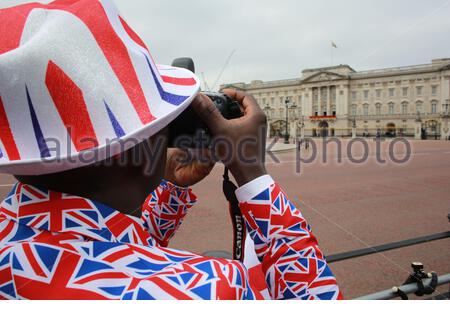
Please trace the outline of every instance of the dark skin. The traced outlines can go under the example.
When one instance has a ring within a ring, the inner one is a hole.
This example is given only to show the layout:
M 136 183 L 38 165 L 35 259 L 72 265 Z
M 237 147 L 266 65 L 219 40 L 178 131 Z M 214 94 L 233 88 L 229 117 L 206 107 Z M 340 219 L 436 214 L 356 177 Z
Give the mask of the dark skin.
M 16 176 L 17 180 L 23 183 L 40 186 L 53 190 L 83 197 L 102 203 L 125 214 L 137 216 L 141 215 L 141 207 L 148 196 L 160 183 L 163 178 L 181 187 L 188 187 L 196 184 L 208 176 L 215 164 L 208 151 L 202 151 L 202 157 L 194 157 L 191 162 L 186 163 L 186 151 L 167 148 L 167 140 L 168 132 L 167 128 L 123 154 L 124 159 L 112 159 L 97 163 L 93 165 L 53 174 L 38 176 Z M 219 148 L 216 153 L 220 160 L 227 160 L 226 164 L 239 186 L 243 185 L 265 174 L 264 158 L 265 150 L 265 133 L 261 134 L 261 127 L 264 131 L 266 124 L 266 119 L 264 114 L 252 97 L 241 92 L 227 89 L 225 93 L 240 103 L 244 115 L 241 119 L 229 120 L 224 119 L 213 103 L 206 95 L 198 94 L 191 105 L 198 114 L 210 127 L 213 135 L 227 138 L 232 144 L 231 157 Z M 244 136 L 254 138 L 257 143 L 247 145 L 245 155 L 257 159 L 252 163 L 242 163 L 239 159 L 236 152 L 239 141 Z M 146 150 L 145 144 L 151 146 L 157 144 L 158 139 L 162 139 L 159 143 L 158 153 L 152 157 Z M 130 160 L 137 153 L 145 160 L 137 164 Z

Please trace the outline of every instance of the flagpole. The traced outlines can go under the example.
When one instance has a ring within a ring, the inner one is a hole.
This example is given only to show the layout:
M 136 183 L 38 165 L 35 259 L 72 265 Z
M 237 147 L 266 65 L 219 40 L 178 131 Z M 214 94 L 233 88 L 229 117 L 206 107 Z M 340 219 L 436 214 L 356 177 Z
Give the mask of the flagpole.
M 330 66 L 333 66 L 334 58 L 333 53 L 334 55 L 334 49 L 333 51 L 334 48 L 332 44 L 331 45 L 331 62 Z
M 334 64 L 334 51 L 335 47 L 337 50 L 337 46 L 333 40 L 331 43 L 331 66 L 335 65 Z

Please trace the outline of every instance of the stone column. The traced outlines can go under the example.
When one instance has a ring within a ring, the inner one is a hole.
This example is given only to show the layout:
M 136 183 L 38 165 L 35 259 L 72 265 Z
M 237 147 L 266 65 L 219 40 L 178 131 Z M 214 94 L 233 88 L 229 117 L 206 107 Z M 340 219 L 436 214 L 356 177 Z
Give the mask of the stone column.
M 328 95 L 327 104 L 327 115 L 331 116 L 331 86 L 328 86 L 327 95 Z
M 340 115 L 344 115 L 348 117 L 349 115 L 349 86 L 347 85 L 343 85 L 342 88 L 344 92 L 343 102 L 340 107 Z
M 447 140 L 449 136 L 450 131 L 449 124 L 449 119 L 447 118 L 443 118 L 441 124 L 441 140 Z
M 304 101 L 304 115 L 307 116 L 312 116 L 313 114 L 313 88 L 309 88 L 308 91 L 308 99 L 305 98 Z
M 320 116 L 322 114 L 321 101 L 321 87 L 318 87 L 318 115 Z
M 422 122 L 420 121 L 416 121 L 415 124 L 415 139 L 417 140 L 421 140 L 422 138 L 422 130 L 421 132 L 422 126 Z
M 338 116 L 342 116 L 348 119 L 350 115 L 349 114 L 349 103 L 350 105 L 349 98 L 349 85 L 344 83 L 341 87 L 344 93 L 341 102 L 340 106 L 340 110 L 338 112 Z M 345 135 L 348 135 L 349 131 L 347 126 L 346 124 L 345 130 Z M 348 120 L 343 123 L 348 123 Z

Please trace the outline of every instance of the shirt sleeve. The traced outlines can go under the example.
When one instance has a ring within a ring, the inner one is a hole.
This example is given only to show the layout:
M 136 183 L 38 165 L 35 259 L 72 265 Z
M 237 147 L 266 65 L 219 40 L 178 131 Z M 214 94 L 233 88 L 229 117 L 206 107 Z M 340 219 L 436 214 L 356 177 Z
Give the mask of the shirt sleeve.
M 181 225 L 187 213 L 188 209 L 192 207 L 196 202 L 196 197 L 190 188 L 185 188 L 179 187 L 167 181 L 163 181 L 156 190 L 152 192 L 143 205 L 142 219 L 146 228 L 158 243 L 160 245 L 166 247 L 170 240 Z
M 262 268 L 272 299 L 343 299 L 337 284 L 336 280 L 329 267 L 315 237 L 312 233 L 309 225 L 300 212 L 288 198 L 281 188 L 270 176 L 266 175 L 254 180 L 238 189 L 236 193 L 249 233 L 255 244 L 255 251 L 262 264 Z

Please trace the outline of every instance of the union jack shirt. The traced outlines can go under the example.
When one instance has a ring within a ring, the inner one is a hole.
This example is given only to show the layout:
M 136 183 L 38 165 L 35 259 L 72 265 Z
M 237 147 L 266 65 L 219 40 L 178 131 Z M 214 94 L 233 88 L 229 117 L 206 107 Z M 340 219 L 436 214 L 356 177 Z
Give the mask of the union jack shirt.
M 238 261 L 205 257 L 194 253 L 167 248 L 168 242 L 180 226 L 188 210 L 197 200 L 190 188 L 181 188 L 164 181 L 149 197 L 144 205 L 141 219 L 126 215 L 95 201 L 34 186 L 18 183 L 2 203 L 0 209 L 0 299 L 263 299 L 265 290 L 274 299 L 340 299 L 341 295 L 335 279 L 326 262 L 306 221 L 276 183 L 268 176 L 263 176 L 238 189 L 237 194 L 254 247 L 254 254 L 261 263 L 257 266 L 247 266 Z M 257 284 L 265 278 L 265 285 Z M 261 279 L 254 279 L 258 274 Z

